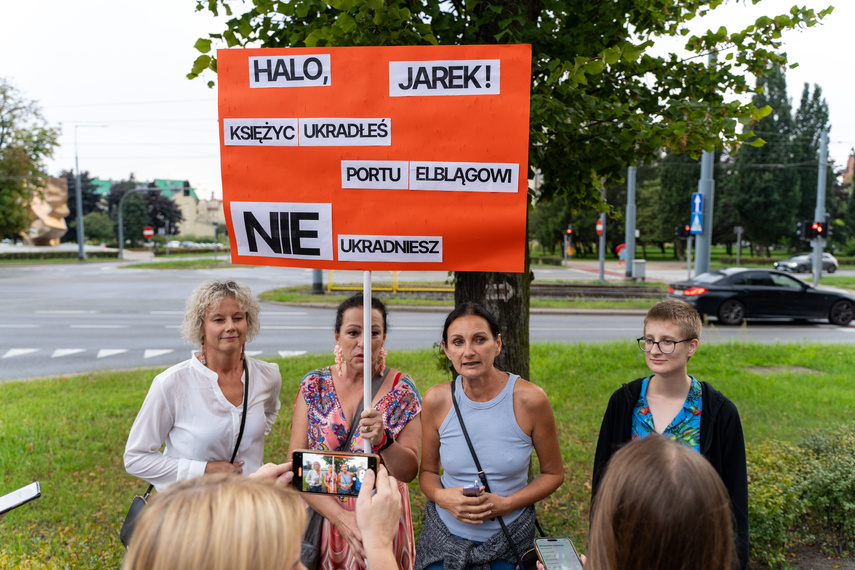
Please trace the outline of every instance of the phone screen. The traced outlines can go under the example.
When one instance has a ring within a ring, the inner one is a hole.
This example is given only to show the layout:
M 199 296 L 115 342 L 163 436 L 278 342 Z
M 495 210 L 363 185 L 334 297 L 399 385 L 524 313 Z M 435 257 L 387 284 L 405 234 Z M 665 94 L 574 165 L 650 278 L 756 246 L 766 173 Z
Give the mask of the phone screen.
M 40 497 L 40 485 L 37 481 L 0 497 L 0 514 L 5 513 L 34 499 Z
M 359 492 L 365 472 L 370 469 L 376 472 L 379 457 L 375 454 L 365 454 L 338 452 L 326 452 L 315 450 L 298 450 L 293 452 L 292 463 L 294 476 L 292 484 L 296 490 L 301 492 L 343 496 L 357 496 Z
M 539 559 L 547 570 L 584 570 L 581 561 L 570 539 L 566 538 L 535 538 L 535 546 Z

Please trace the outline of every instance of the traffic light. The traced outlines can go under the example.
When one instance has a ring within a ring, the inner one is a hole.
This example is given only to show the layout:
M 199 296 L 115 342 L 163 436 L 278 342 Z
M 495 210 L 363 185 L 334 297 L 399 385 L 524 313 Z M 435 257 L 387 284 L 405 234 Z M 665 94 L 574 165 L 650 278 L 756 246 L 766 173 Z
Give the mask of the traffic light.
M 675 237 L 680 239 L 684 239 L 688 238 L 691 234 L 691 229 L 689 225 L 683 226 L 675 226 Z
M 827 238 L 828 228 L 827 222 L 805 222 L 807 239 L 811 240 L 816 239 L 823 239 Z
M 810 222 L 806 221 L 802 221 L 797 223 L 797 229 L 796 233 L 798 238 L 801 240 L 809 240 L 808 233 Z
M 572 224 L 569 224 L 566 231 L 567 235 L 572 235 L 573 231 L 573 229 Z

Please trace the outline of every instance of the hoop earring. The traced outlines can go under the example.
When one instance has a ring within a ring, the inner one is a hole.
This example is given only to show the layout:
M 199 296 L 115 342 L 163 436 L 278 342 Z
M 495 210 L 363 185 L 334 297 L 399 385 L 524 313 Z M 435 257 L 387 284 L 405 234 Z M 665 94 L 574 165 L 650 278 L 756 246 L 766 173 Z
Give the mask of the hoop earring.
M 334 349 L 334 353 L 337 371 L 338 371 L 339 375 L 343 375 L 343 367 L 346 367 L 346 361 L 342 355 L 342 346 L 337 342 Z

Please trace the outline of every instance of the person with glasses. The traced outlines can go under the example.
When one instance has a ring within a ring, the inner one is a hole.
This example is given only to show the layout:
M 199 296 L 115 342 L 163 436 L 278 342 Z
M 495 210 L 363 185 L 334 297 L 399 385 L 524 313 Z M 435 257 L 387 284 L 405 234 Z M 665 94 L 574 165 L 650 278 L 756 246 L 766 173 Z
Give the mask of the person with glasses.
M 603 418 L 595 454 L 592 484 L 592 506 L 595 502 L 608 462 L 616 451 L 627 442 L 658 433 L 702 454 L 712 465 L 721 478 L 728 492 L 734 518 L 737 552 L 741 569 L 747 567 L 749 549 L 747 473 L 744 438 L 739 414 L 735 405 L 707 382 L 699 381 L 687 372 L 689 360 L 698 350 L 703 323 L 696 310 L 684 301 L 670 299 L 659 302 L 648 311 L 644 321 L 643 336 L 637 339 L 637 345 L 644 352 L 650 375 L 625 384 L 612 394 Z

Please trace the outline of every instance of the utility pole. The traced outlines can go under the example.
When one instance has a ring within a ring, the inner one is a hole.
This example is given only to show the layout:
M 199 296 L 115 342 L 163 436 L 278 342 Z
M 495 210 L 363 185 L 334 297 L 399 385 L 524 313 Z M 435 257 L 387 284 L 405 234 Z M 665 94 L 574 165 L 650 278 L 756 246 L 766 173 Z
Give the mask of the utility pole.
M 626 214 L 625 237 L 625 275 L 628 279 L 633 277 L 632 265 L 635 258 L 636 207 L 636 166 L 629 166 L 627 174 L 627 199 Z
M 817 193 L 814 221 L 818 223 L 825 223 L 826 179 L 828 135 L 827 131 L 822 129 L 820 139 L 820 147 L 818 168 Z M 820 280 L 823 267 L 822 260 L 822 256 L 825 243 L 825 236 L 821 236 L 813 240 L 813 280 L 814 286 L 818 285 Z
M 703 229 L 702 233 L 697 235 L 695 265 L 695 275 L 709 271 L 710 258 L 712 241 L 714 202 L 714 191 L 713 166 L 715 150 L 711 151 L 703 151 L 701 161 L 701 177 L 698 184 L 698 191 L 703 195 L 703 218 L 702 223 Z M 714 66 L 716 57 L 714 53 L 710 53 L 708 57 L 708 69 Z

